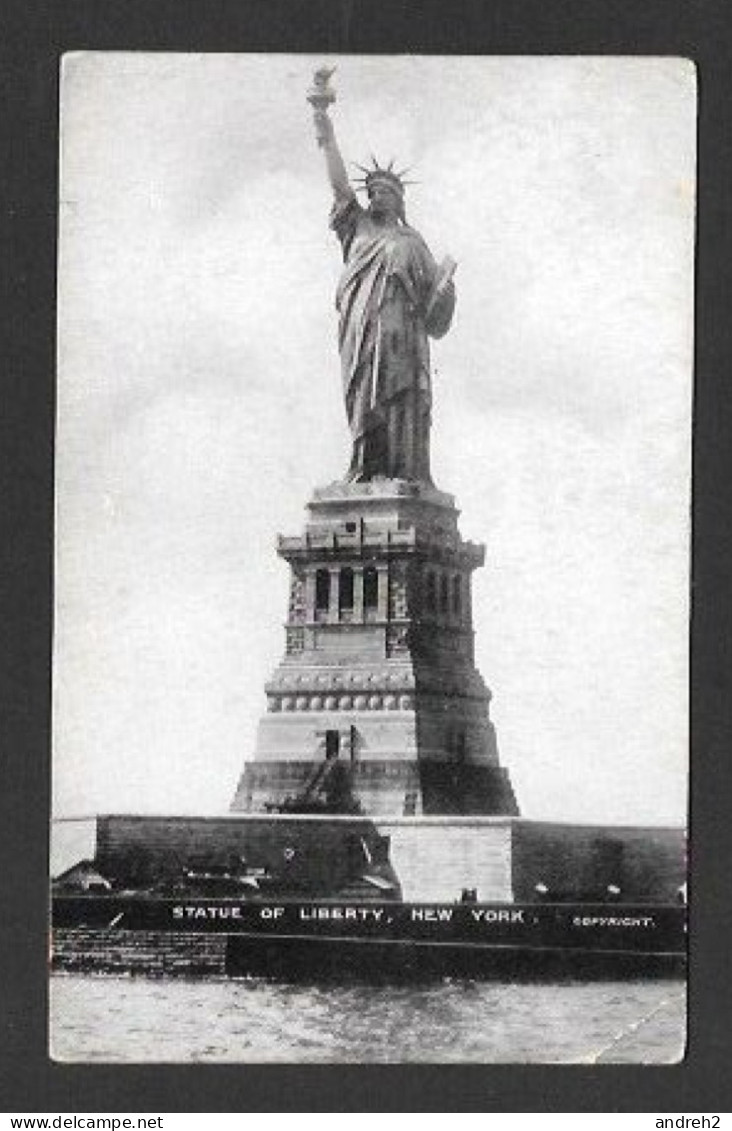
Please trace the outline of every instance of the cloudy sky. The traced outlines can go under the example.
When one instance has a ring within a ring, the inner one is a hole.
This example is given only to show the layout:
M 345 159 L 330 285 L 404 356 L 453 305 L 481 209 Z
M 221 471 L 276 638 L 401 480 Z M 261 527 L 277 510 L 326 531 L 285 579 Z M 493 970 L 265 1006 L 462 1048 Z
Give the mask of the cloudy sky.
M 686 813 L 688 553 L 696 84 L 691 64 L 671 59 L 337 57 L 335 124 L 345 157 L 362 162 L 372 154 L 414 167 L 407 214 L 437 255 L 457 259 L 458 308 L 450 334 L 433 349 L 435 408 L 433 471 L 438 486 L 457 495 L 464 537 L 487 543 L 487 566 L 476 575 L 474 594 L 477 662 L 492 691 L 500 751 L 527 817 L 673 823 Z M 276 533 L 299 533 L 311 488 L 342 476 L 350 450 L 341 396 L 333 297 L 341 259 L 328 225 L 329 194 L 304 95 L 323 57 L 83 53 L 64 60 L 62 107 L 54 795 L 58 815 L 111 811 L 212 812 L 227 809 L 264 705 L 263 683 L 282 652 L 288 569 L 273 553 Z

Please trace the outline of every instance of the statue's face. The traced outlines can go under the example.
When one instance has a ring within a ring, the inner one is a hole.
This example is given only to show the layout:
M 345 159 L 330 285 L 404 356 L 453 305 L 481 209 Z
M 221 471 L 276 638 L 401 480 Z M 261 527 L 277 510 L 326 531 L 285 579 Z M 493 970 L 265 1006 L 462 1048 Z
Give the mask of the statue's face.
M 376 217 L 399 217 L 401 203 L 398 193 L 388 185 L 377 181 L 369 189 L 369 210 Z

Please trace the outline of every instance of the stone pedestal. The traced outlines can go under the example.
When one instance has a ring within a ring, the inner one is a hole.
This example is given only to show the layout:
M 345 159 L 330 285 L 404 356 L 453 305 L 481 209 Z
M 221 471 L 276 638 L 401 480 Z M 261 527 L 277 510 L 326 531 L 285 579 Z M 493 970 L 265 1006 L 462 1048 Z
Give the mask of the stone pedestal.
M 517 814 L 517 806 L 506 770 L 500 768 L 494 729 L 489 717 L 490 694 L 474 664 L 471 589 L 472 571 L 484 562 L 484 547 L 461 540 L 453 497 L 425 484 L 393 479 L 352 484 L 339 482 L 315 491 L 302 536 L 278 538 L 278 553 L 290 564 L 291 580 L 285 656 L 266 686 L 267 711 L 260 723 L 254 760 L 246 764 L 231 808 L 252 813 L 295 798 L 302 804 L 374 815 L 463 814 Z

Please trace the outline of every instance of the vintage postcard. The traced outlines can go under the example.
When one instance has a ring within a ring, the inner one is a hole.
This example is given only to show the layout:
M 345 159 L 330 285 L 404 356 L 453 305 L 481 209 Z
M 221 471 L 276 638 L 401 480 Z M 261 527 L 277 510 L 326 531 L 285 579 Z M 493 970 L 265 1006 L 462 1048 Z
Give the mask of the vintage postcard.
M 53 757 L 51 1055 L 62 1062 L 677 1063 L 685 1052 L 689 573 L 696 99 L 694 65 L 677 58 L 317 56 L 87 52 L 67 54 L 62 65 Z

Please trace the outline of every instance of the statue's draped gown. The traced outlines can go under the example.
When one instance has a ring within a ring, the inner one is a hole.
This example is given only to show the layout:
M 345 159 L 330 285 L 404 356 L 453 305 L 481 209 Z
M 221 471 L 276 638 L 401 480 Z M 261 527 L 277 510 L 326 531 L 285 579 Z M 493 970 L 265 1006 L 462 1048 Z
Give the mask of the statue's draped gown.
M 425 314 L 439 270 L 421 235 L 405 224 L 380 225 L 352 196 L 334 204 L 330 222 L 341 243 L 345 264 L 338 288 L 339 342 L 346 409 L 353 439 L 353 455 L 348 478 L 365 481 L 376 476 L 397 477 L 429 482 L 429 431 L 431 400 L 428 335 L 439 338 L 448 328 L 456 300 L 451 283 L 433 305 L 426 322 Z

